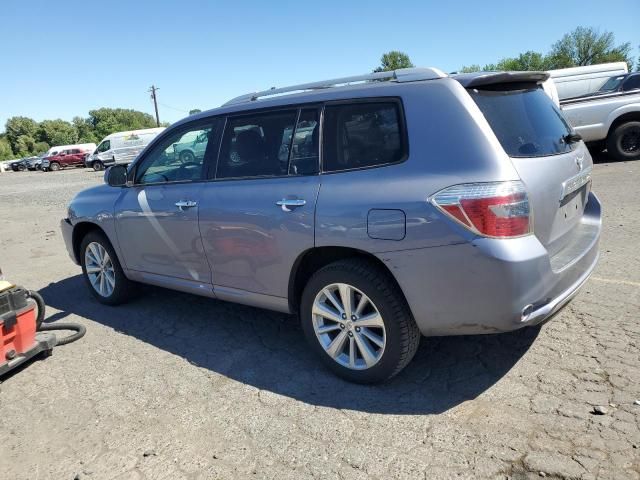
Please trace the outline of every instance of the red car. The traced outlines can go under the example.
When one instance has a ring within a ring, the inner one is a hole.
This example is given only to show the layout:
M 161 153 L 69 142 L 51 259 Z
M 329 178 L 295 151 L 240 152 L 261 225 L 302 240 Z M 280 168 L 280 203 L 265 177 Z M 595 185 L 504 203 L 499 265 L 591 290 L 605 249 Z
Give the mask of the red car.
M 84 159 L 92 152 L 77 148 L 69 149 L 63 150 L 57 154 L 43 159 L 42 165 L 42 169 L 45 170 L 57 171 L 61 168 L 73 166 L 84 166 Z

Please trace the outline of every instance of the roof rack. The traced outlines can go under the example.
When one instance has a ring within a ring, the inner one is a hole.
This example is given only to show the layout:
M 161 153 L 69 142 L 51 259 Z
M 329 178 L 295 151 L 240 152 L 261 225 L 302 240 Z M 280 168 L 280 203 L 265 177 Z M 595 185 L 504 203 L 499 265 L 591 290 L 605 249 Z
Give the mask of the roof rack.
M 385 81 L 407 82 L 414 81 L 429 80 L 447 77 L 447 74 L 436 68 L 431 67 L 427 68 L 408 68 L 382 72 L 377 72 L 349 77 L 345 77 L 278 88 L 273 87 L 272 89 L 247 94 L 236 97 L 222 105 L 225 106 L 259 100 L 260 98 L 288 93 L 299 92 L 323 89 L 360 82 Z

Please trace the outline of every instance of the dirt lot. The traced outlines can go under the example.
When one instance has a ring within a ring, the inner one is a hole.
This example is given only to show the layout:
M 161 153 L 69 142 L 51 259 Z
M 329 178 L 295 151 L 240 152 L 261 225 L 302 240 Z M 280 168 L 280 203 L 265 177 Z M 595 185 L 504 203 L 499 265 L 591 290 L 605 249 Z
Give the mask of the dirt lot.
M 48 321 L 65 320 L 84 323 L 89 331 L 82 341 L 56 349 L 52 357 L 29 365 L 0 384 L 0 479 L 52 479 L 367 478 L 567 478 L 640 479 L 640 404 L 640 341 L 640 163 L 609 163 L 605 157 L 595 168 L 593 189 L 603 200 L 606 224 L 602 240 L 600 266 L 580 294 L 562 313 L 544 327 L 503 335 L 424 339 L 417 356 L 402 375 L 384 386 L 366 387 L 348 384 L 325 372 L 307 348 L 294 317 L 151 288 L 141 298 L 125 306 L 111 309 L 95 302 L 86 290 L 78 269 L 67 256 L 57 225 L 74 193 L 101 180 L 101 174 L 83 170 L 0 174 L 0 264 L 9 280 L 41 291 L 48 304 Z M 590 413 L 596 405 L 607 407 L 604 416 Z

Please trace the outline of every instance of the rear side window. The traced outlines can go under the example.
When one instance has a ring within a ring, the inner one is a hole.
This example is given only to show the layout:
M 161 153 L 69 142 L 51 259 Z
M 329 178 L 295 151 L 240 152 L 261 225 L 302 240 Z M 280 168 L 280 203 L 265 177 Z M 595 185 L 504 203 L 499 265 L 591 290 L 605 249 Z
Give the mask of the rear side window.
M 238 117 L 228 119 L 223 138 L 217 169 L 216 178 L 239 178 L 269 176 L 282 176 L 288 174 L 289 158 L 294 127 L 297 116 L 297 110 L 272 112 Z
M 327 172 L 372 167 L 399 162 L 406 158 L 406 147 L 402 127 L 400 108 L 398 102 L 367 102 L 350 104 L 328 105 L 325 108 L 323 142 L 323 170 Z
M 640 74 L 636 75 L 632 75 L 627 78 L 623 85 L 623 89 L 624 91 L 628 91 L 638 89 L 640 88 Z
M 565 143 L 565 136 L 571 133 L 571 129 L 559 110 L 542 89 L 543 88 L 531 88 L 512 90 L 484 90 L 470 89 L 469 92 L 484 115 L 505 151 L 511 157 L 536 157 L 560 154 L 572 151 L 577 143 Z

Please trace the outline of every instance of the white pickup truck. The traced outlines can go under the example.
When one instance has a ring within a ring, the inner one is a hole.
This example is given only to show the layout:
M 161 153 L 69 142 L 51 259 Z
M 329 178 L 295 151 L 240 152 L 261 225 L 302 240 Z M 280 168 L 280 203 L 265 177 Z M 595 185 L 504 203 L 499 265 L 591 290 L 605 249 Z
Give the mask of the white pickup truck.
M 640 158 L 640 72 L 613 76 L 595 93 L 585 96 L 561 100 L 560 104 L 564 114 L 574 128 L 590 146 L 600 149 L 607 148 L 610 155 L 619 160 L 632 160 Z

